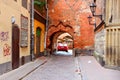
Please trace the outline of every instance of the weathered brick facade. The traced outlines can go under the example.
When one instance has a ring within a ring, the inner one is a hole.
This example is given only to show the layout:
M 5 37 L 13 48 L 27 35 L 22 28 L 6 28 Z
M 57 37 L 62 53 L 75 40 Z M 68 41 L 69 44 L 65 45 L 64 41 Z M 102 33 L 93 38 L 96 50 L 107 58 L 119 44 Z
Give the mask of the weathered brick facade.
M 55 39 L 50 37 L 52 37 L 56 35 L 57 35 L 59 36 L 61 34 L 65 32 L 69 33 L 72 37 L 73 35 L 74 43 L 74 48 L 83 48 L 87 46 L 93 46 L 94 42 L 94 27 L 93 25 L 89 25 L 88 18 L 87 18 L 90 14 L 91 16 L 90 7 L 89 9 L 90 2 L 93 0 L 50 0 L 48 1 L 49 15 L 49 25 L 47 39 L 47 47 L 51 47 L 49 46 L 52 45 L 53 41 L 52 39 Z M 58 32 L 60 34 L 58 35 Z

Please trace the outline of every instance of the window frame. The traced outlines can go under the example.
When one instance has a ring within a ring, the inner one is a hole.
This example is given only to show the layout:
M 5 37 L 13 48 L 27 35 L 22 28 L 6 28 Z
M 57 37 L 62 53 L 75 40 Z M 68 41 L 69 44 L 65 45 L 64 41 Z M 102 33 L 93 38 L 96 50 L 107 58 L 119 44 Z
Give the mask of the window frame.
M 106 15 L 105 22 L 106 22 L 106 26 L 119 26 L 120 25 L 120 21 L 119 21 L 120 16 L 118 16 L 119 15 L 119 10 L 117 12 L 114 12 L 114 10 L 116 8 L 114 3 L 116 2 L 114 0 L 106 0 L 106 11 L 105 11 L 105 15 Z M 118 21 L 115 21 L 115 18 L 114 18 L 117 15 L 119 18 L 118 18 Z M 119 9 L 120 5 L 116 5 L 118 9 Z M 119 3 L 118 4 L 120 3 L 120 1 L 118 0 L 117 1 L 119 1 Z M 111 11 L 113 9 L 113 11 Z M 110 20 L 110 19 L 112 19 Z M 115 15 L 115 16 L 114 15 Z M 112 21 L 111 20 L 112 20 Z
M 22 7 L 25 7 L 23 8 L 28 9 L 28 0 L 22 0 Z

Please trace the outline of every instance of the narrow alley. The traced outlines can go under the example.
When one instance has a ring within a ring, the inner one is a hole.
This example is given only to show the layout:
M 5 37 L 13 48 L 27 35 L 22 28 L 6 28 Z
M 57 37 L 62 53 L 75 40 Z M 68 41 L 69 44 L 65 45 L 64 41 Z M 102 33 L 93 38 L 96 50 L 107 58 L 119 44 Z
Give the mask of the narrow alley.
M 120 80 L 120 0 L 0 0 L 0 80 Z

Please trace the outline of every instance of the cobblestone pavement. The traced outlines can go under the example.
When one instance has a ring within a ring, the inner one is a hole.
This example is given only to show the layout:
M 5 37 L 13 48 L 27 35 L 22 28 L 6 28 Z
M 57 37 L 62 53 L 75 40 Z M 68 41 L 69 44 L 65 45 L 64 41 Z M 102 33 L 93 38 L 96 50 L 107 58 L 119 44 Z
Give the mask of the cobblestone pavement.
M 81 80 L 81 75 L 79 73 L 79 68 L 78 64 L 77 59 L 72 56 L 62 56 L 60 55 L 58 56 L 55 55 L 50 57 L 52 58 L 46 63 L 34 71 L 30 74 L 28 75 L 24 78 L 21 80 Z
M 96 60 L 93 56 L 82 56 L 74 57 L 71 55 L 68 56 L 64 55 L 65 56 L 58 54 L 60 55 L 53 55 L 48 58 L 47 57 L 43 57 L 38 59 L 34 61 L 24 65 L 17 69 L 5 74 L 0 76 L 0 80 L 120 80 L 120 71 L 117 70 L 107 69 L 101 66 Z M 61 53 L 60 51 L 59 53 Z
M 82 75 L 82 80 L 120 80 L 120 71 L 116 70 L 108 69 L 101 66 L 96 60 L 93 56 L 79 56 L 78 59 Z

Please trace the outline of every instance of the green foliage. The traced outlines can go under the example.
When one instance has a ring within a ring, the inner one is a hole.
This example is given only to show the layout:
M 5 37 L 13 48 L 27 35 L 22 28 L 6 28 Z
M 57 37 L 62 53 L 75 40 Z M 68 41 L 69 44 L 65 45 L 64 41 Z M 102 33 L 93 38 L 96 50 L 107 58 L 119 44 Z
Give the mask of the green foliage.
M 45 13 L 46 7 L 45 9 L 46 1 L 44 0 L 34 0 L 34 5 L 36 6 L 34 6 L 43 16 Z
M 45 1 L 35 0 L 34 0 L 34 4 L 42 8 L 43 7 L 45 6 L 46 2 Z

